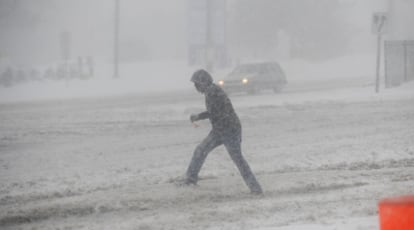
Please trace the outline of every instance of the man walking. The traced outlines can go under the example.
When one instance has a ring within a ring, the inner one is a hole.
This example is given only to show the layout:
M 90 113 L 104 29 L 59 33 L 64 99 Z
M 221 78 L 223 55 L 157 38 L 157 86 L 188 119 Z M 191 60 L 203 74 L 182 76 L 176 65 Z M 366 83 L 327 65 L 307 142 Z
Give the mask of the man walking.
M 198 180 L 198 175 L 207 156 L 213 149 L 222 144 L 225 146 L 231 158 L 238 168 L 246 184 L 253 194 L 263 194 L 262 189 L 251 170 L 247 162 L 242 155 L 241 150 L 241 138 L 242 130 L 240 121 L 233 108 L 231 101 L 223 90 L 213 82 L 211 75 L 206 70 L 198 70 L 193 74 L 191 79 L 197 91 L 205 95 L 205 100 L 207 111 L 197 114 L 190 115 L 191 122 L 205 119 L 209 119 L 212 125 L 212 129 L 206 138 L 199 144 L 195 150 L 190 164 L 187 170 L 186 175 L 185 184 L 196 184 Z

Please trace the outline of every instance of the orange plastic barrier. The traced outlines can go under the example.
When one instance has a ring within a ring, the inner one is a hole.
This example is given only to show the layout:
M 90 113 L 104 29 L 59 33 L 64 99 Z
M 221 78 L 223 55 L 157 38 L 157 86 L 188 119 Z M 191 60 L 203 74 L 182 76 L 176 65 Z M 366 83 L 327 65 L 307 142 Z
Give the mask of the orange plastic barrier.
M 379 201 L 379 207 L 380 229 L 383 230 L 414 230 L 414 194 L 409 196 L 405 196 L 393 198 L 389 198 Z

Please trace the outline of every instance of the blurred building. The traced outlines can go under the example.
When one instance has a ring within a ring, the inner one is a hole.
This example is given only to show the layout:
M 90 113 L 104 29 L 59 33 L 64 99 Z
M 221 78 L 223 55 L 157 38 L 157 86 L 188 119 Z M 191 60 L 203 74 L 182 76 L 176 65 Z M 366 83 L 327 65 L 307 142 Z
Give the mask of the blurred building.
M 414 29 L 413 25 L 414 19 L 414 0 L 388 0 L 388 22 L 386 38 L 384 46 L 385 68 L 385 87 L 391 87 L 398 86 L 405 82 L 414 80 Z

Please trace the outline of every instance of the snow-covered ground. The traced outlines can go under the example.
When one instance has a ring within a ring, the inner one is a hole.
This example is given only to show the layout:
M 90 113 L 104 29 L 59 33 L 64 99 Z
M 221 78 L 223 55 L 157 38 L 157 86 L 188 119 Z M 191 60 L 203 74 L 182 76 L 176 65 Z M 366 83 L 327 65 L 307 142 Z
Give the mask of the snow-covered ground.
M 199 122 L 200 128 L 193 128 L 188 120 L 190 114 L 204 109 L 202 96 L 189 86 L 188 91 L 140 95 L 133 95 L 9 103 L 0 104 L 0 229 L 252 229 L 275 230 L 321 229 L 368 230 L 379 229 L 377 205 L 381 198 L 412 193 L 414 188 L 414 84 L 410 83 L 375 94 L 369 77 L 353 78 L 347 82 L 345 76 L 340 78 L 321 77 L 318 84 L 293 78 L 289 87 L 281 94 L 265 93 L 258 95 L 232 95 L 232 101 L 243 123 L 243 152 L 264 189 L 265 195 L 261 197 L 250 195 L 228 154 L 220 147 L 210 154 L 201 172 L 199 186 L 177 187 L 173 181 L 184 174 L 194 149 L 211 128 L 207 121 Z M 181 80 L 188 83 L 188 75 Z

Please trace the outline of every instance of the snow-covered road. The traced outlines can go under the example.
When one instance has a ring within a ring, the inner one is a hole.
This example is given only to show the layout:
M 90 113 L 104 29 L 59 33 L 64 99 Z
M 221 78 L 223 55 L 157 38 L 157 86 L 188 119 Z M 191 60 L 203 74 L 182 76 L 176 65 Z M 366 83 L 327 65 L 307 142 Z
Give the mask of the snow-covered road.
M 190 114 L 204 109 L 202 95 L 164 95 L 156 98 L 126 97 L 9 104 L 0 105 L 0 227 L 6 229 L 245 229 L 378 229 L 377 204 L 381 198 L 412 193 L 414 189 L 414 88 L 411 83 L 403 87 L 385 90 L 379 95 L 373 94 L 370 86 L 316 91 L 288 91 L 282 94 L 242 95 L 232 96 L 233 103 L 243 123 L 243 152 L 265 190 L 265 197 L 251 196 L 224 148 L 220 147 L 210 154 L 201 172 L 199 185 L 194 187 L 176 187 L 172 181 L 183 175 L 195 147 L 211 128 L 208 122 L 200 122 L 200 128 L 194 129 L 187 120 Z

